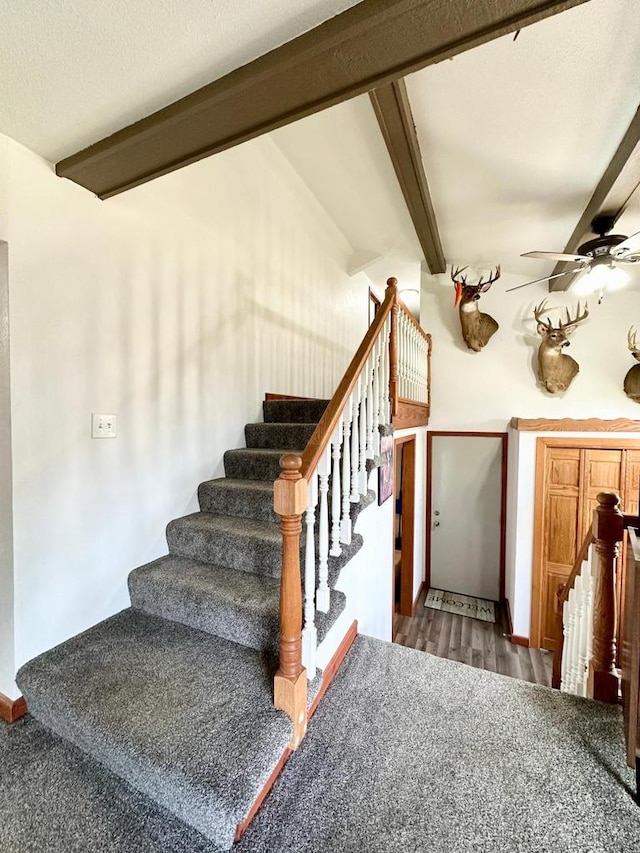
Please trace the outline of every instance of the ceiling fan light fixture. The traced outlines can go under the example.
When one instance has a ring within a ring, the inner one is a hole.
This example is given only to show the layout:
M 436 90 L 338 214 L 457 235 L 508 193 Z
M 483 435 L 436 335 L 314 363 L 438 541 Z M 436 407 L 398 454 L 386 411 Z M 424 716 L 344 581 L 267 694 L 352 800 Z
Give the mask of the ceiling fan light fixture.
M 614 265 L 608 257 L 595 257 L 588 270 L 581 272 L 574 287 L 576 294 L 583 296 L 587 296 L 597 292 L 618 290 L 625 286 L 629 280 L 629 276 L 625 271 Z

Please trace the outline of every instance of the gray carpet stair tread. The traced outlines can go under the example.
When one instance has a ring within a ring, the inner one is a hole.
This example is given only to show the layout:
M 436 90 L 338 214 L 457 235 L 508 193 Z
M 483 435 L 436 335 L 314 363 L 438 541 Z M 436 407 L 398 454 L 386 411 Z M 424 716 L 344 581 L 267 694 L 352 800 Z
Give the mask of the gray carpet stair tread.
M 263 402 L 263 414 L 265 423 L 273 422 L 288 423 L 307 423 L 318 422 L 322 416 L 330 401 L 317 399 L 303 400 L 267 400 Z
M 128 580 L 132 606 L 145 612 L 178 622 L 252 648 L 274 652 L 277 648 L 279 633 L 279 606 L 280 584 L 279 579 L 207 564 L 180 557 L 168 556 L 138 568 L 131 573 Z
M 24 665 L 16 678 L 33 716 L 48 728 L 80 747 L 137 789 L 153 799 L 223 848 L 231 848 L 237 824 L 244 819 L 291 739 L 290 720 L 272 707 L 271 675 L 263 657 L 254 650 L 130 608 Z
M 245 425 L 245 438 L 247 448 L 268 448 L 275 449 L 286 447 L 293 451 L 302 452 L 313 434 L 317 425 L 316 423 L 305 424 L 289 423 L 253 423 Z
M 130 573 L 128 582 L 132 606 L 147 613 L 176 621 L 234 642 L 273 654 L 277 651 L 279 639 L 279 611 L 280 579 L 210 565 L 180 557 L 167 556 L 140 567 Z M 316 612 L 316 623 L 318 642 L 322 641 L 346 606 L 346 595 L 331 589 L 330 608 L 327 613 Z
M 280 458 L 291 450 L 284 448 L 239 448 L 228 450 L 224 453 L 224 463 L 225 475 L 230 478 L 256 480 L 267 480 L 272 482 L 280 476 Z
M 279 525 L 259 520 L 214 515 L 206 512 L 199 512 L 171 521 L 167 528 L 167 540 L 170 553 L 218 566 L 280 578 L 281 570 L 282 538 Z
M 222 515 L 266 521 L 273 523 L 279 523 L 279 517 L 273 509 L 273 480 L 251 480 L 223 477 L 201 483 L 198 489 L 199 506 L 202 511 Z

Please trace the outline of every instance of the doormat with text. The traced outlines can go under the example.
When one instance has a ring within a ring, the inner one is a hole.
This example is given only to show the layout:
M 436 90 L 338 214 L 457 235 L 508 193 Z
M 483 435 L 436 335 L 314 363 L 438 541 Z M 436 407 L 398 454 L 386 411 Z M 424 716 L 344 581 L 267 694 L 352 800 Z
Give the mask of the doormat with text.
M 495 607 L 494 602 L 461 594 L 430 588 L 426 597 L 424 606 L 429 608 L 462 615 L 484 621 L 495 623 Z

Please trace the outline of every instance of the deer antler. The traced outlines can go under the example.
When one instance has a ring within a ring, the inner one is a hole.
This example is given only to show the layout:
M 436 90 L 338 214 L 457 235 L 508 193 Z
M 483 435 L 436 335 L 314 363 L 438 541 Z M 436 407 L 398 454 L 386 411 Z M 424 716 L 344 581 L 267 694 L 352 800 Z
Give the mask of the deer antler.
M 480 289 L 478 290 L 483 293 L 488 291 L 488 290 L 494 282 L 500 278 L 501 272 L 501 267 L 499 263 L 496 267 L 495 274 L 489 273 L 489 277 L 488 281 L 483 283 L 484 276 L 481 276 L 476 286 Z
M 564 330 L 576 326 L 583 321 L 589 316 L 588 305 L 586 301 L 582 314 L 580 310 L 580 302 L 578 302 L 575 320 L 572 319 L 568 308 L 566 310 L 567 319 L 565 323 L 560 322 L 557 329 Z
M 542 315 L 547 312 L 547 306 L 548 300 L 544 299 L 539 305 L 534 308 L 534 317 L 538 324 L 545 326 L 549 330 L 553 328 L 553 325 L 551 321 L 548 317 L 543 321 Z
M 632 325 L 628 332 L 628 349 L 632 352 L 638 352 L 637 337 L 637 331 Z
M 469 267 L 467 266 L 461 267 L 451 268 L 451 277 L 452 281 L 456 284 L 460 283 L 464 285 L 467 279 L 467 275 L 463 276 L 460 274 Z

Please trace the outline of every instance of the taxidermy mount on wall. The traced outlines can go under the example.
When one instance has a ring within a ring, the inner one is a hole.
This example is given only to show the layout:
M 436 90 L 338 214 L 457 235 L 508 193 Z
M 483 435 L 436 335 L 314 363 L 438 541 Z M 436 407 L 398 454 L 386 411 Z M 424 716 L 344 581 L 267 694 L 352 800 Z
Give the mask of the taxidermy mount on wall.
M 635 402 L 640 403 L 640 364 L 637 364 L 630 368 L 625 377 L 623 386 L 625 394 Z M 640 362 L 640 350 L 637 344 L 637 332 L 632 326 L 628 333 L 628 347 L 636 361 Z
M 581 314 L 579 302 L 577 308 L 576 317 L 572 319 L 568 309 L 566 309 L 566 322 L 560 321 L 557 327 L 547 318 L 543 321 L 542 316 L 547 310 L 547 301 L 545 300 L 534 309 L 534 316 L 537 322 L 537 330 L 542 338 L 538 351 L 538 377 L 542 385 L 551 393 L 558 393 L 566 390 L 579 371 L 579 365 L 573 358 L 561 352 L 571 344 L 566 337 L 582 322 L 589 316 L 587 303 Z
M 455 287 L 455 306 L 458 307 L 463 338 L 468 347 L 478 353 L 487 343 L 499 327 L 498 323 L 488 314 L 480 312 L 478 302 L 482 294 L 486 293 L 494 282 L 501 276 L 500 265 L 498 265 L 494 274 L 489 273 L 489 279 L 485 282 L 482 276 L 476 284 L 471 285 L 467 284 L 467 276 L 461 275 L 467 267 L 451 269 L 451 277 Z

